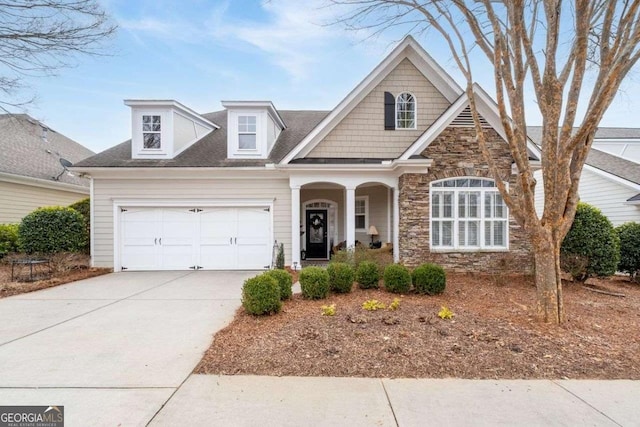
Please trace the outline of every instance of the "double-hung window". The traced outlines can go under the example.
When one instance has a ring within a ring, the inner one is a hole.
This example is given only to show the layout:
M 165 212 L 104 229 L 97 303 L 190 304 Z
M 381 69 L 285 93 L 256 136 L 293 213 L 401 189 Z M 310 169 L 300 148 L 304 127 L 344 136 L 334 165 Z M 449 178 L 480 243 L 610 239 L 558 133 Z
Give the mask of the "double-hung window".
M 142 115 L 143 147 L 145 149 L 161 149 L 161 115 Z
M 355 225 L 356 231 L 365 232 L 367 231 L 368 223 L 368 196 L 360 196 L 355 198 Z
M 482 178 L 456 178 L 432 182 L 430 194 L 431 218 L 431 248 L 436 249 L 452 250 L 459 249 L 508 249 L 508 211 L 503 199 L 495 185 L 494 180 Z
M 257 150 L 257 119 L 255 115 L 238 115 L 238 150 Z

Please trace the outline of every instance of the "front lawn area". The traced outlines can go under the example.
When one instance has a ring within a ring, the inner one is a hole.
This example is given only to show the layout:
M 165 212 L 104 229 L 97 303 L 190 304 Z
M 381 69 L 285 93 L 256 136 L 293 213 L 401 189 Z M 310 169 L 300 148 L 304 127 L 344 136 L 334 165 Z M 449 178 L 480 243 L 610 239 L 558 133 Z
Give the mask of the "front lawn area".
M 541 324 L 534 320 L 535 289 L 531 278 L 448 274 L 445 293 L 438 296 L 405 295 L 400 297 L 400 307 L 396 310 L 365 311 L 361 308 L 364 301 L 375 299 L 389 305 L 397 295 L 378 290 L 360 290 L 355 285 L 352 294 L 331 295 L 326 300 L 306 301 L 298 294 L 284 303 L 283 312 L 273 316 L 254 317 L 239 309 L 233 322 L 218 334 L 194 372 L 208 374 L 247 374 L 285 376 L 320 376 L 465 378 L 504 379 L 563 378 L 640 379 L 640 286 L 620 277 L 599 281 L 608 290 L 626 295 L 619 297 L 592 292 L 575 282 L 565 285 L 565 304 L 568 321 L 560 327 Z M 439 319 L 438 313 L 444 305 L 456 315 L 450 320 Z M 336 316 L 322 316 L 321 306 L 335 304 Z
M 90 268 L 90 259 L 88 255 L 73 253 L 62 253 L 52 255 L 48 257 L 51 261 L 51 274 L 43 274 L 49 270 L 42 266 L 38 266 L 36 272 L 36 276 L 47 276 L 40 280 L 36 280 L 31 282 L 25 281 L 11 281 L 11 259 L 26 258 L 26 255 L 14 254 L 0 260 L 0 298 L 31 292 L 68 283 L 75 281 L 97 276 L 111 272 L 111 269 L 103 268 Z M 16 266 L 16 272 L 21 274 L 20 275 L 23 280 L 28 278 L 28 266 Z

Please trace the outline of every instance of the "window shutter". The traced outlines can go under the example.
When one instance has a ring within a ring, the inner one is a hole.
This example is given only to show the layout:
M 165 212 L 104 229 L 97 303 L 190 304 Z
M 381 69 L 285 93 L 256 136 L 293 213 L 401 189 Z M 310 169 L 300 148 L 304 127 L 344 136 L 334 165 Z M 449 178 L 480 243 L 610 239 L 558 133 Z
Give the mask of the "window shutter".
M 385 130 L 395 130 L 395 98 L 393 94 L 389 92 L 384 92 L 385 113 L 384 117 L 385 123 Z

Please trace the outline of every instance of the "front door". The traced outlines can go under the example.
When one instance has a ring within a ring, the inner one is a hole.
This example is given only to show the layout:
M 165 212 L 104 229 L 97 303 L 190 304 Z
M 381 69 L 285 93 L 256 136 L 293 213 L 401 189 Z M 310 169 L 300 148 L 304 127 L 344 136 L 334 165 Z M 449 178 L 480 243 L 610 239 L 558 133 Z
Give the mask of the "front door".
M 306 210 L 306 258 L 316 258 L 327 259 L 327 243 L 327 210 Z

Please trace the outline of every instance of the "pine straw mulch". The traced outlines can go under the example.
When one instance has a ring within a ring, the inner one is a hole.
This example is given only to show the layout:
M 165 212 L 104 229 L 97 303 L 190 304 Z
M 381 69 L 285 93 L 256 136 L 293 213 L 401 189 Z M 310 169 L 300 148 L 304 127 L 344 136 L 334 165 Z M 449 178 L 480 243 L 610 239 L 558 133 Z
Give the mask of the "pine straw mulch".
M 248 374 L 282 376 L 424 377 L 433 378 L 451 377 L 477 379 L 593 378 L 598 379 L 640 379 L 640 286 L 620 277 L 599 281 L 600 288 L 625 294 L 623 298 L 591 292 L 578 283 L 565 284 L 566 323 L 561 326 L 541 324 L 535 320 L 535 289 L 531 278 L 449 274 L 445 294 L 438 296 L 403 295 L 398 311 L 366 311 L 361 308 L 363 302 L 372 298 L 389 304 L 396 295 L 379 290 L 359 290 L 356 286 L 351 294 L 332 295 L 326 300 L 306 301 L 298 294 L 284 304 L 283 312 L 273 316 L 253 317 L 239 309 L 233 322 L 218 333 L 194 372 L 205 374 Z M 456 314 L 452 320 L 442 320 L 436 315 L 444 304 Z M 334 317 L 321 316 L 321 306 L 335 303 L 337 312 Z
M 63 253 L 54 255 L 51 257 L 51 274 L 45 274 L 46 270 L 42 266 L 38 267 L 37 274 L 46 277 L 40 280 L 36 280 L 31 282 L 24 281 L 11 280 L 11 259 L 25 257 L 20 255 L 13 255 L 3 259 L 0 263 L 0 298 L 22 294 L 57 286 L 68 283 L 109 273 L 112 269 L 102 268 L 95 268 L 89 267 L 90 259 L 88 255 Z M 28 266 L 16 267 L 16 271 L 20 276 L 20 280 L 26 280 L 28 277 Z

